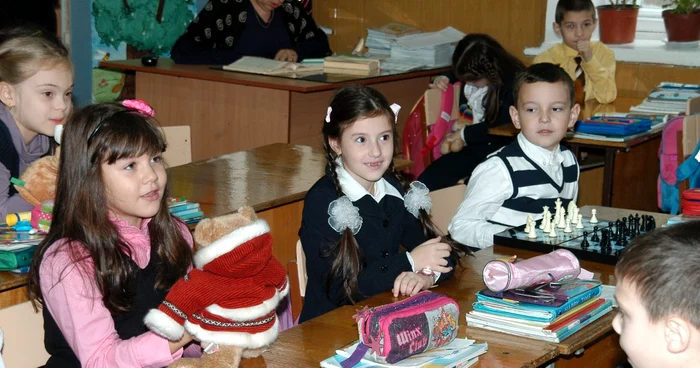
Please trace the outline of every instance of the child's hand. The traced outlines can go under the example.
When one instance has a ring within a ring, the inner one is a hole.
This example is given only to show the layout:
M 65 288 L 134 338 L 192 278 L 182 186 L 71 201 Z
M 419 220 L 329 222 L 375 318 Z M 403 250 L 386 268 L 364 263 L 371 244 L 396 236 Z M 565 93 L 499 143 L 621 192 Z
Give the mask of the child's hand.
M 395 280 L 394 286 L 392 290 L 394 297 L 398 297 L 399 295 L 406 296 L 412 296 L 423 290 L 429 289 L 433 284 L 433 276 L 419 274 L 412 272 L 402 272 Z
M 450 257 L 450 247 L 448 244 L 440 242 L 441 238 L 437 237 L 427 241 L 417 247 L 410 252 L 411 258 L 413 258 L 415 270 L 421 270 L 427 268 L 440 273 L 447 273 L 451 271 L 453 267 L 447 267 L 448 262 L 445 258 Z
M 449 83 L 449 79 L 447 77 L 443 76 L 437 76 L 433 81 L 433 83 L 429 84 L 429 88 L 434 89 L 438 89 L 442 91 L 446 91 Z
M 593 53 L 592 55 L 592 50 L 590 46 L 590 41 L 578 41 L 576 45 L 579 53 L 587 63 L 589 61 L 592 59 Z

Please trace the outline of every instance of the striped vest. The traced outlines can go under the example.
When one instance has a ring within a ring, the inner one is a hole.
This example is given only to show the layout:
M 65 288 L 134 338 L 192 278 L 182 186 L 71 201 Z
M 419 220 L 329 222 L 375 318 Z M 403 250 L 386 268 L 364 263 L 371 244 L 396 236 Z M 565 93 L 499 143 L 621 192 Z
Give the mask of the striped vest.
M 567 148 L 560 146 L 564 159 L 562 163 L 563 177 L 562 185 L 558 185 L 541 167 L 525 154 L 516 140 L 493 155 L 500 158 L 504 163 L 509 173 L 512 182 L 513 190 L 512 196 L 504 202 L 500 208 L 488 222 L 512 227 L 525 225 L 528 214 L 532 214 L 536 220 L 543 211 L 543 206 L 548 206 L 553 211 L 556 199 L 561 198 L 563 207 L 566 208 L 571 200 L 576 196 L 578 189 L 579 165 L 573 153 Z

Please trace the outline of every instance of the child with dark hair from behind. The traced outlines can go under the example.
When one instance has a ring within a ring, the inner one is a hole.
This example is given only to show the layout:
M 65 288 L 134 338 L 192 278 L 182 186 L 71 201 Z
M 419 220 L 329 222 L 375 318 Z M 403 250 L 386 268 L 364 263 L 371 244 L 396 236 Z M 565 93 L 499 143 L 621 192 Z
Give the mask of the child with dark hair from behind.
M 516 76 L 514 88 L 515 105 L 510 107 L 510 113 L 515 127 L 521 130 L 515 141 L 492 155 L 475 169 L 468 183 L 464 199 L 447 229 L 454 239 L 471 247 L 483 248 L 493 245 L 493 235 L 510 228 L 524 225 L 529 214 L 535 219 L 542 216 L 543 206 L 555 207 L 555 199 L 561 198 L 565 209 L 569 202 L 576 200 L 578 190 L 579 166 L 576 158 L 570 150 L 560 145 L 569 128 L 573 128 L 581 107 L 575 103 L 573 82 L 566 72 L 558 66 L 549 63 L 531 65 Z
M 462 130 L 446 135 L 447 140 L 462 140 L 465 145 L 460 151 L 446 154 L 428 166 L 418 179 L 425 184 L 431 191 L 440 189 L 454 185 L 471 174 L 475 167 L 485 159 L 487 155 L 508 143 L 502 139 L 488 135 L 488 129 L 494 126 L 510 123 L 509 108 L 513 103 L 512 87 L 516 73 L 526 67 L 521 61 L 506 50 L 491 36 L 484 34 L 467 34 L 456 46 L 452 59 L 452 71 L 446 75 L 437 77 L 430 86 L 444 91 L 449 83 L 462 82 L 463 86 L 460 96 L 460 111 L 468 106 L 473 114 L 473 124 L 465 126 Z
M 51 355 L 45 367 L 147 367 L 166 366 L 181 356 L 184 347 L 192 339 L 187 333 L 180 341 L 172 342 L 149 331 L 142 320 L 150 309 L 158 307 L 173 284 L 188 271 L 192 261 L 192 237 L 185 224 L 170 215 L 167 204 L 168 190 L 166 173 L 162 155 L 166 147 L 165 139 L 152 118 L 153 111 L 144 102 L 129 100 L 122 104 L 108 103 L 89 106 L 74 114 L 67 124 L 63 135 L 53 219 L 48 235 L 39 245 L 33 258 L 29 276 L 29 291 L 33 303 L 43 306 L 46 351 Z
M 700 273 L 697 268 L 700 263 L 700 224 L 692 221 L 652 231 L 633 239 L 620 256 L 615 271 L 617 282 L 615 296 L 619 309 L 613 321 L 613 327 L 620 336 L 620 345 L 625 352 L 631 365 L 636 368 L 677 367 L 700 367 L 700 294 L 697 289 L 700 284 Z
M 305 196 L 302 223 L 299 233 L 306 258 L 308 281 L 300 322 L 305 321 L 347 304 L 351 304 L 378 293 L 392 289 L 395 296 L 412 295 L 450 277 L 457 260 L 469 250 L 445 237 L 440 237 L 428 214 L 431 204 L 427 188 L 417 181 L 407 186 L 393 165 L 397 137 L 396 118 L 400 107 L 395 104 L 390 106 L 386 98 L 374 89 L 363 86 L 348 86 L 337 91 L 328 109 L 323 127 L 324 143 L 328 164 L 325 176 L 318 180 Z M 406 247 L 407 252 L 400 252 L 400 246 Z
M 602 104 L 610 103 L 615 100 L 617 93 L 615 78 L 616 64 L 614 53 L 601 42 L 591 41 L 591 37 L 597 24 L 596 15 L 596 8 L 591 0 L 559 0 L 556 7 L 553 27 L 556 33 L 562 37 L 563 42 L 553 46 L 533 59 L 533 63 L 549 62 L 560 65 L 571 77 L 576 82 L 577 92 L 577 102 L 581 102 L 594 99 Z

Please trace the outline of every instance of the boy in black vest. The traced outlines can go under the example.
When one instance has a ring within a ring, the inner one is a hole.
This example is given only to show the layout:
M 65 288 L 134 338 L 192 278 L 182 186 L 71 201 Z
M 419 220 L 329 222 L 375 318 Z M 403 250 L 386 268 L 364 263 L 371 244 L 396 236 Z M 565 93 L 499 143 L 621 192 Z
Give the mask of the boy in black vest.
M 471 247 L 484 248 L 492 245 L 494 235 L 508 228 L 524 225 L 529 214 L 536 220 L 542 215 L 543 207 L 555 208 L 555 200 L 560 197 L 564 207 L 576 199 L 578 190 L 579 166 L 572 152 L 559 144 L 569 128 L 573 128 L 581 107 L 575 103 L 575 93 L 572 79 L 560 66 L 549 63 L 531 65 L 516 76 L 514 88 L 515 106 L 510 106 L 510 113 L 514 126 L 522 131 L 515 141 L 493 154 L 477 167 L 470 178 L 464 199 L 448 228 L 454 239 Z

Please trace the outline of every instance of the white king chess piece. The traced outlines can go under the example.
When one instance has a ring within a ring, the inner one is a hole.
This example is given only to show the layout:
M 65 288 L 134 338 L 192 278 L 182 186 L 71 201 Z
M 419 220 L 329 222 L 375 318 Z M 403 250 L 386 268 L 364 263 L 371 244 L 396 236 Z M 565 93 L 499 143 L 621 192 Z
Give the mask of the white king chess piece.
M 591 209 L 591 217 L 589 221 L 591 223 L 597 223 L 599 222 L 596 216 L 597 214 L 597 210 L 595 209 Z

